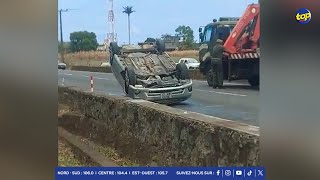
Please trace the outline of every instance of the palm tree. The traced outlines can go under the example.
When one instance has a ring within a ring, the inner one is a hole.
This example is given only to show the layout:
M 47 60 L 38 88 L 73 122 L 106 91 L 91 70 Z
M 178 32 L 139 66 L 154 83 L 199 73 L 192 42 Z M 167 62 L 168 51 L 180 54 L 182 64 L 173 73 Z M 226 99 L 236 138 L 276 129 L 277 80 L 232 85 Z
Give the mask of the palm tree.
M 131 13 L 135 12 L 132 8 L 134 7 L 130 6 L 123 7 L 123 10 L 124 8 L 123 13 L 124 13 L 128 15 L 128 26 L 129 40 L 129 44 L 131 44 L 130 31 L 130 17 Z

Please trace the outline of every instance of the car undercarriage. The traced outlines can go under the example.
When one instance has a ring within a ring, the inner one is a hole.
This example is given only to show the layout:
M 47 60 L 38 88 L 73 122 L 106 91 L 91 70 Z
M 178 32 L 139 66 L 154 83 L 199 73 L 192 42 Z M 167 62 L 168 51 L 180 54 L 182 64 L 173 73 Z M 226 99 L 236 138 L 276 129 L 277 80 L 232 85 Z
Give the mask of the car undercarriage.
M 176 64 L 164 50 L 163 43 L 158 41 L 155 43 L 141 43 L 137 45 L 125 45 L 120 48 L 117 44 L 113 43 L 110 44 L 110 62 L 112 71 L 117 80 L 123 88 L 125 92 L 129 97 L 136 98 L 140 98 L 161 103 L 168 104 L 184 101 L 190 97 L 192 93 L 192 80 L 190 79 L 188 70 L 185 64 L 183 63 Z

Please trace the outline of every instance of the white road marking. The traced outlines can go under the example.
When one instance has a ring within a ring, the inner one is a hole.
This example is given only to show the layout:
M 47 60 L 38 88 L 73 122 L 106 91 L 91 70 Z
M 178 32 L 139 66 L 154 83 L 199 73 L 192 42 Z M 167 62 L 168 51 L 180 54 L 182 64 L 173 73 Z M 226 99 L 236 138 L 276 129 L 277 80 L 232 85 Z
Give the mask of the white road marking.
M 93 75 L 93 79 L 106 80 L 111 80 L 109 78 L 95 77 Z M 87 78 L 91 77 L 90 76 L 84 75 L 79 75 L 79 76 Z
M 229 81 L 222 83 L 225 85 L 229 85 L 242 86 L 251 86 L 247 83 L 243 82 L 237 82 L 239 83 L 235 82 L 227 82 Z M 207 82 L 203 80 L 193 80 L 193 82 L 198 83 L 202 83 L 200 84 L 204 83 L 207 84 Z
M 223 105 L 214 105 L 212 106 L 206 106 L 204 107 L 211 108 L 223 107 Z
M 241 94 L 229 93 L 216 91 L 212 91 L 197 89 L 193 89 L 195 90 L 205 92 L 207 92 L 219 94 L 229 95 L 236 96 L 246 97 L 248 95 Z
M 99 72 L 89 72 L 93 74 L 97 74 L 104 75 L 109 74 L 111 73 Z M 83 70 L 82 72 L 84 72 Z
M 58 74 L 63 75 L 72 76 L 72 74 L 64 73 L 60 73 Z
M 244 86 L 249 84 L 242 83 L 244 84 L 240 83 L 236 83 L 224 82 L 225 85 L 237 85 L 235 86 L 239 85 L 237 86 Z
M 94 77 L 94 79 L 105 80 L 111 80 L 107 78 L 96 77 Z

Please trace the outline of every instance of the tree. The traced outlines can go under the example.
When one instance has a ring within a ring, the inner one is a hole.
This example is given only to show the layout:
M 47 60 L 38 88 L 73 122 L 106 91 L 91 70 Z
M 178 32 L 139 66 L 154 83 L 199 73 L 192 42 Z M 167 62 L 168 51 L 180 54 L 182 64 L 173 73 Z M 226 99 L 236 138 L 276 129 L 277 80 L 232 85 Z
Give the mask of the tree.
M 70 51 L 72 52 L 87 51 L 96 50 L 98 46 L 97 38 L 96 37 L 95 33 L 86 31 L 77 31 L 79 32 L 74 32 L 70 34 Z
M 65 53 L 70 53 L 70 42 L 64 42 L 63 44 L 63 48 Z M 58 41 L 58 53 L 61 53 L 62 51 L 61 41 Z
M 131 6 L 127 6 L 122 8 L 124 9 L 123 12 L 123 13 L 127 14 L 128 18 L 128 28 L 129 40 L 129 44 L 131 44 L 131 40 L 130 33 L 131 35 L 130 28 L 130 15 L 134 12 L 132 8 L 134 7 Z
M 186 26 L 182 25 L 184 26 L 179 26 L 175 31 L 177 36 L 179 36 L 183 38 L 183 46 L 184 46 L 190 49 L 193 48 L 194 48 L 194 43 L 195 43 L 194 39 L 193 30 L 188 26 Z

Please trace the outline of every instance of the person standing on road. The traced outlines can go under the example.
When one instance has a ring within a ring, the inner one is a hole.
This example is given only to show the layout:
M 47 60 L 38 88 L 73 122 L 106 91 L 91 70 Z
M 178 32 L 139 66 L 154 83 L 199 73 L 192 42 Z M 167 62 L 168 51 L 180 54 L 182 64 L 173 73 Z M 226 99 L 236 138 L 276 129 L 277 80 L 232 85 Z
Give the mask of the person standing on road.
M 212 49 L 211 53 L 212 61 L 211 59 L 212 71 L 213 75 L 212 77 L 213 83 L 213 88 L 223 88 L 223 66 L 222 59 L 224 51 L 223 41 L 220 39 L 219 38 L 216 42 L 215 46 Z

